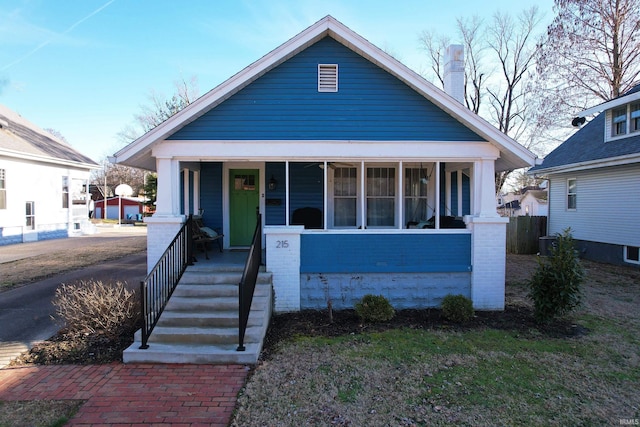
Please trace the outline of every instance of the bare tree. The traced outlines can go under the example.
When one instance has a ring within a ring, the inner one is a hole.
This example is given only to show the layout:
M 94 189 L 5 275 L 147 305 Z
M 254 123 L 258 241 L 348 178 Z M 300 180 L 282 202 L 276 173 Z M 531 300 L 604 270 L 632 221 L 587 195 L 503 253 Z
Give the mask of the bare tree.
M 554 102 L 570 114 L 594 104 L 614 98 L 629 90 L 637 81 L 640 75 L 640 0 L 555 0 L 554 10 L 557 14 L 552 23 L 548 28 L 547 35 L 543 40 L 537 67 L 548 83 L 548 99 L 552 94 Z
M 442 88 L 444 85 L 444 53 L 448 45 L 451 43 L 449 38 L 445 36 L 439 36 L 432 32 L 426 30 L 418 37 L 423 50 L 427 53 L 433 74 L 438 80 Z
M 130 142 L 152 129 L 186 107 L 196 99 L 199 93 L 198 86 L 197 77 L 193 76 L 188 80 L 182 79 L 174 81 L 174 86 L 175 92 L 171 97 L 165 98 L 162 94 L 152 90 L 147 94 L 147 103 L 140 106 L 141 112 L 134 115 L 134 122 L 124 127 L 118 134 L 120 141 L 125 144 Z
M 175 92 L 171 97 L 165 98 L 156 91 L 151 91 L 148 95 L 148 103 L 141 106 L 141 112 L 134 115 L 134 122 L 124 127 L 118 134 L 118 139 L 124 144 L 128 144 L 166 120 L 193 102 L 198 96 L 197 78 L 193 77 L 188 80 L 182 79 L 174 82 Z M 149 194 L 149 188 L 145 188 L 145 179 L 147 172 L 140 169 L 105 162 L 105 168 L 93 172 L 91 182 L 99 191 L 103 198 L 106 191 L 107 197 L 111 197 L 116 186 L 122 183 L 126 183 L 132 187 L 134 195 Z
M 530 97 L 539 81 L 535 79 L 537 48 L 536 31 L 540 25 L 542 17 L 537 7 L 533 7 L 520 13 L 515 19 L 509 15 L 497 12 L 487 25 L 479 17 L 457 19 L 457 31 L 465 49 L 465 101 L 468 108 L 491 122 L 501 131 L 530 149 L 538 148 L 548 142 L 540 137 L 545 134 L 539 128 L 549 123 L 539 118 L 539 109 L 528 109 Z M 422 46 L 427 52 L 434 73 L 442 84 L 444 72 L 442 56 L 448 40 L 444 38 L 438 38 L 432 33 L 425 32 L 421 38 Z M 496 174 L 496 191 L 498 193 L 510 172 Z
M 486 73 L 483 58 L 487 48 L 483 41 L 486 35 L 483 26 L 483 22 L 479 17 L 475 16 L 469 19 L 461 18 L 457 18 L 457 27 L 460 35 L 463 41 L 463 46 L 466 53 L 465 70 L 465 100 L 467 108 L 477 114 L 479 113 L 481 107 L 482 95 L 484 88 Z

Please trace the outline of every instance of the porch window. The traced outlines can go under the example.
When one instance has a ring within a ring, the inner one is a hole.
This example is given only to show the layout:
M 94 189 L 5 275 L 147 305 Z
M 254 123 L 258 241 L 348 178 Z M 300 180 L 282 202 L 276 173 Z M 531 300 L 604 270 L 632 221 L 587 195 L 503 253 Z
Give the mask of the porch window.
M 6 173 L 5 169 L 0 169 L 0 209 L 6 209 Z
M 357 205 L 357 169 L 350 167 L 338 167 L 334 169 L 334 227 L 356 227 Z
M 395 225 L 395 180 L 395 168 L 391 167 L 368 167 L 366 174 L 366 216 L 367 226 L 391 227 Z
M 577 181 L 574 177 L 573 179 L 567 179 L 567 209 L 572 210 L 576 210 L 577 204 Z
M 35 202 L 31 201 L 27 201 L 26 204 L 26 211 L 25 209 L 26 217 L 26 228 L 30 230 L 35 230 Z
M 613 109 L 612 114 L 612 136 L 623 135 L 627 133 L 627 110 L 626 106 L 622 108 Z
M 427 219 L 428 212 L 427 211 L 428 204 L 427 195 L 428 180 L 424 169 L 420 168 L 406 168 L 404 178 L 404 212 L 405 216 L 404 223 L 413 222 L 419 222 Z
M 636 132 L 640 131 L 640 101 L 639 103 L 635 103 L 631 105 L 631 111 L 630 115 L 631 123 L 631 132 Z

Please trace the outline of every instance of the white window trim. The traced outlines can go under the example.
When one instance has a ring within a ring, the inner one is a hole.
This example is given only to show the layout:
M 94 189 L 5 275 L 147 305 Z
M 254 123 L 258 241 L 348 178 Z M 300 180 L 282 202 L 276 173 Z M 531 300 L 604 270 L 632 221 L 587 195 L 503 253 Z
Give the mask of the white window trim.
M 326 201 L 328 210 L 327 209 L 328 220 L 331 225 L 330 229 L 358 229 L 361 225 L 361 202 L 360 204 L 361 196 L 361 176 L 362 171 L 359 163 L 351 166 L 338 166 L 341 167 L 348 167 L 356 169 L 356 226 L 336 226 L 335 223 L 335 186 L 334 188 L 335 180 L 334 169 L 328 166 L 333 162 L 326 162 L 325 173 L 327 176 L 327 184 L 328 196 Z
M 7 209 L 7 190 L 6 169 L 2 168 L 0 168 L 0 180 L 2 180 L 4 185 L 3 184 L 3 188 L 0 188 L 0 192 L 4 192 L 4 199 L 5 203 L 4 206 L 0 206 L 0 210 L 4 210 Z
M 577 178 L 567 178 L 566 183 L 566 198 L 565 196 L 566 203 L 566 207 L 567 211 L 576 211 L 577 209 Z M 576 199 L 575 203 L 575 207 L 571 208 L 570 206 L 569 208 L 569 196 L 573 194 L 573 196 L 574 194 Z M 571 193 L 569 192 L 570 186 L 570 181 L 575 181 L 576 183 L 576 191 L 575 193 Z
M 338 92 L 338 64 L 318 64 L 318 92 L 330 93 L 334 92 Z
M 640 132 L 640 128 L 633 130 L 631 126 L 631 119 L 632 121 L 631 112 L 631 106 L 635 104 L 639 104 L 638 100 L 629 103 L 615 107 L 606 111 L 605 122 L 605 142 L 614 141 L 626 138 L 632 136 L 637 136 Z M 614 135 L 613 132 L 615 125 L 613 121 L 614 118 L 613 111 L 622 108 L 626 108 L 626 117 L 625 121 L 626 125 L 626 129 L 625 133 Z
M 398 228 L 399 224 L 398 211 L 398 204 L 402 200 L 401 193 L 402 188 L 399 188 L 398 172 L 399 164 L 397 163 L 365 163 L 362 177 L 365 178 L 362 180 L 363 186 L 363 208 L 365 211 L 362 215 L 364 223 L 367 229 L 391 229 Z M 394 188 L 394 196 L 369 196 L 366 192 L 366 185 L 367 169 L 370 168 L 382 168 L 387 169 L 394 168 L 394 179 L 395 183 Z M 390 200 L 393 199 L 394 203 L 394 224 L 385 226 L 371 226 L 367 225 L 367 214 L 366 210 L 367 202 L 369 198 L 376 199 L 386 199 Z
M 624 246 L 624 261 L 628 263 L 636 264 L 640 264 L 640 260 L 633 260 L 628 258 L 628 249 L 630 246 Z M 635 248 L 635 246 L 631 246 L 633 247 Z

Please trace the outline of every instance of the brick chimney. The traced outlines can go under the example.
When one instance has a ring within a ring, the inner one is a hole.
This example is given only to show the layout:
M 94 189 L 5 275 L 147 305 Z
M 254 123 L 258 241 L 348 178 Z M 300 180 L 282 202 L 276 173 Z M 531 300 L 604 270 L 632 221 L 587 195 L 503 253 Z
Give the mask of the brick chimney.
M 447 47 L 445 55 L 444 76 L 444 91 L 459 102 L 464 105 L 464 49 L 462 45 L 451 45 Z

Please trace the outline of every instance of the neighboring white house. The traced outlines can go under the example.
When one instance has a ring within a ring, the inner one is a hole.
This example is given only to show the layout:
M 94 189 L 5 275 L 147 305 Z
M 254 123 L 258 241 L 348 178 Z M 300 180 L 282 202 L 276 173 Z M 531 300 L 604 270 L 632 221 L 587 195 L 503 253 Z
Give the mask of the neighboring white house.
M 527 216 L 548 216 L 548 194 L 546 189 L 533 188 L 529 188 L 522 191 L 508 193 L 501 195 L 498 199 L 498 213 L 502 216 L 506 217 Z
M 5 106 L 0 105 L 0 245 L 72 236 L 92 229 L 88 217 L 89 195 L 88 191 L 90 171 L 98 167 L 94 161 L 78 152 L 65 142 L 36 126 Z
M 273 276 L 276 312 L 325 307 L 329 298 L 335 308 L 350 307 L 366 293 L 384 294 L 396 308 L 438 306 L 446 294 L 462 294 L 472 299 L 475 309 L 500 310 L 504 308 L 506 219 L 496 214 L 494 172 L 533 166 L 537 157 L 463 105 L 464 64 L 462 46 L 450 48 L 445 74 L 445 93 L 329 15 L 247 67 L 114 155 L 117 163 L 158 171 L 156 213 L 148 219 L 148 270 L 154 266 L 190 213 L 202 211 L 205 224 L 223 230 L 225 249 L 245 248 L 251 243 L 257 212 L 262 214 L 267 269 Z
M 560 233 L 569 227 L 583 257 L 616 264 L 640 265 L 640 229 L 638 222 L 640 207 L 640 84 L 619 97 L 579 113 L 573 124 L 584 125 L 562 144 L 546 156 L 542 164 L 531 169 L 529 173 L 548 178 L 550 182 L 548 232 L 550 236 Z M 592 119 L 585 124 L 585 119 L 594 115 Z

